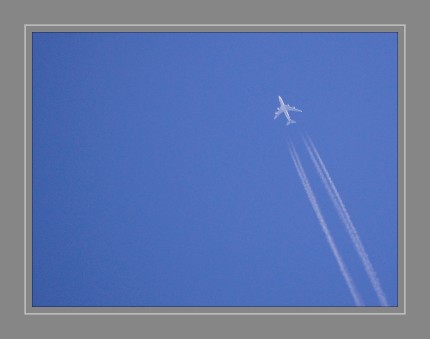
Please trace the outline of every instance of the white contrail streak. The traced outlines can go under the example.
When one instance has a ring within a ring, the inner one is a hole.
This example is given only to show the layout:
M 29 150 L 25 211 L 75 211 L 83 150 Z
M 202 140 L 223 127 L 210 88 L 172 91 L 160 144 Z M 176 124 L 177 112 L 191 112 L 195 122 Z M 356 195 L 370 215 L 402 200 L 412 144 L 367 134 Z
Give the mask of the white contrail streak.
M 380 303 L 383 306 L 388 306 L 387 300 L 376 273 L 365 250 L 357 231 L 343 202 L 322 160 L 314 144 L 308 135 L 307 137 L 308 140 L 304 139 L 305 144 L 309 154 L 333 203 L 339 216 L 343 222 L 361 260 L 367 274 L 376 293 Z
M 292 158 L 297 171 L 309 200 L 316 215 L 322 229 L 325 235 L 327 241 L 331 249 L 352 296 L 354 300 L 356 306 L 364 306 L 364 305 L 359 294 L 342 258 L 332 237 L 325 221 L 322 214 L 315 196 L 306 175 L 296 151 L 293 145 L 291 143 L 289 147 Z

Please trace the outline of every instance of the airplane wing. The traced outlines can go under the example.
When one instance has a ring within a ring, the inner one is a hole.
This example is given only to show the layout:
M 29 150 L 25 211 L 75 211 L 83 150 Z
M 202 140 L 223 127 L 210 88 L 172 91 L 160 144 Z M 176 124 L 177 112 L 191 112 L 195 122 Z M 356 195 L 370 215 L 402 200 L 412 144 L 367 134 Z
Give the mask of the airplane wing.
M 281 110 L 279 110 L 276 112 L 275 113 L 274 119 L 275 119 L 280 115 L 282 115 L 280 114 L 284 112 Z
M 302 112 L 302 111 L 294 107 L 292 107 L 287 110 L 289 111 Z

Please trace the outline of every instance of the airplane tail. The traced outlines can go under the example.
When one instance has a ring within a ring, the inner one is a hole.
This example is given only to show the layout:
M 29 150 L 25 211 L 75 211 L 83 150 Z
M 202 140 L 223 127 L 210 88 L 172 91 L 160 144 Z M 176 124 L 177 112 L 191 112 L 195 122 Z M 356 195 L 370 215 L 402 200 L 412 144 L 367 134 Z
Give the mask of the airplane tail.
M 291 124 L 295 123 L 297 122 L 293 120 L 289 120 L 287 123 L 287 126 Z

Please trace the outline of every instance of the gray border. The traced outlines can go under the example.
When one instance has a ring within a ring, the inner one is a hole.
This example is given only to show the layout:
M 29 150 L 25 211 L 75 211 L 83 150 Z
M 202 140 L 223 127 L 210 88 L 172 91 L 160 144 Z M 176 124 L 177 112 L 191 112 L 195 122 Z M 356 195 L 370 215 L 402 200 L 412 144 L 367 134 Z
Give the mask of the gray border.
M 406 251 L 406 216 L 405 209 L 406 189 L 405 185 L 406 165 L 405 155 L 406 143 L 406 114 L 405 86 L 406 74 L 405 70 L 406 60 L 406 25 L 400 25 L 25 25 L 24 29 L 25 111 L 24 117 L 25 133 L 24 137 L 25 151 L 24 162 L 25 172 L 24 176 L 25 194 L 24 204 L 25 211 L 24 242 L 24 314 L 29 315 L 134 315 L 274 315 L 297 315 L 301 314 L 310 315 L 322 314 L 327 315 L 367 315 L 371 314 L 380 315 L 406 314 L 406 275 L 405 271 Z M 31 70 L 32 32 L 52 32 L 60 32 L 251 32 L 398 32 L 398 38 L 398 211 L 398 278 L 398 307 L 248 307 L 74 307 L 32 307 L 31 302 L 31 242 L 32 237 L 31 202 L 31 167 L 32 161 L 31 124 Z

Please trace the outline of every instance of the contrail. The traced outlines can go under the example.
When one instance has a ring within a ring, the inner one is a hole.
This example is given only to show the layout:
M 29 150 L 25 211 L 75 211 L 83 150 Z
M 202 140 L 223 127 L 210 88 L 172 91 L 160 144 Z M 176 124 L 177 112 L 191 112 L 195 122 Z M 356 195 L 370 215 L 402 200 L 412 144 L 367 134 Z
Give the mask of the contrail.
M 307 136 L 307 140 L 304 138 L 305 145 L 310 156 L 333 203 L 339 216 L 343 222 L 354 245 L 373 287 L 382 306 L 388 306 L 387 300 L 376 273 L 365 250 L 357 231 L 343 202 L 315 146 L 309 136 Z
M 346 282 L 352 296 L 354 300 L 356 306 L 364 306 L 364 305 L 352 279 L 350 276 L 345 264 L 337 248 L 324 219 L 314 194 L 300 160 L 294 147 L 291 143 L 289 147 L 292 158 L 297 171 L 307 195 L 310 202 L 319 222 L 322 229 L 325 235 L 327 241 L 335 257 L 341 272 Z

